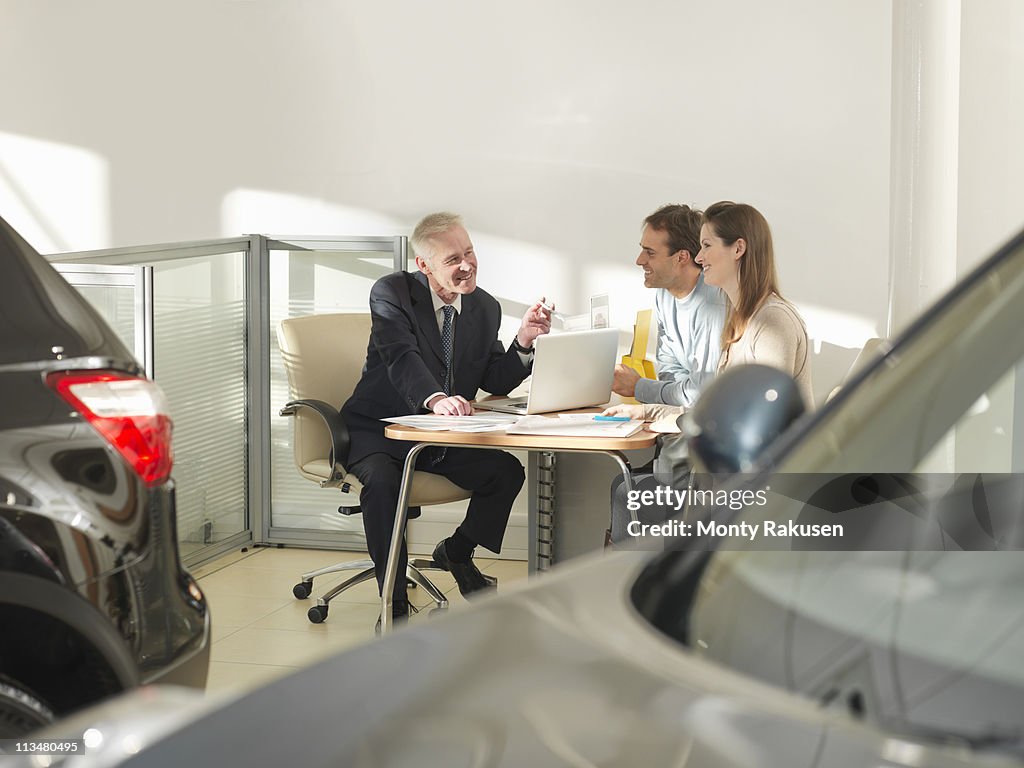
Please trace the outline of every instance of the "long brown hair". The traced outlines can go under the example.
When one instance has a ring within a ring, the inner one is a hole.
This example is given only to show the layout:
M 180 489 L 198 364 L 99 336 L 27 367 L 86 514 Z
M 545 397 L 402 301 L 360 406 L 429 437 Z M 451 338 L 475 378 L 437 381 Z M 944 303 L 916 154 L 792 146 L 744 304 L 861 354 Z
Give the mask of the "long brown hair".
M 722 201 L 712 205 L 704 211 L 703 220 L 726 245 L 732 245 L 741 237 L 747 246 L 738 264 L 738 284 L 739 290 L 738 305 L 732 306 L 731 302 L 722 337 L 722 352 L 727 352 L 730 346 L 738 341 L 745 331 L 751 317 L 773 292 L 781 298 L 775 264 L 771 231 L 767 221 L 759 211 L 750 205 L 728 201 Z

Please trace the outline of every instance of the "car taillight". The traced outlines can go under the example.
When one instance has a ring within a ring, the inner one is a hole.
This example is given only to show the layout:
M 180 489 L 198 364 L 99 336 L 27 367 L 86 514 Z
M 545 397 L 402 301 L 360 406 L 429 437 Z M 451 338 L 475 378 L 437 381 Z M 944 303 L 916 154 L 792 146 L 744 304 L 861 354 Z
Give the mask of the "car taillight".
M 48 374 L 46 378 L 48 384 L 115 448 L 147 485 L 155 485 L 165 480 L 170 474 L 173 462 L 171 439 L 172 426 L 164 393 L 157 384 L 147 379 L 116 371 L 70 371 Z

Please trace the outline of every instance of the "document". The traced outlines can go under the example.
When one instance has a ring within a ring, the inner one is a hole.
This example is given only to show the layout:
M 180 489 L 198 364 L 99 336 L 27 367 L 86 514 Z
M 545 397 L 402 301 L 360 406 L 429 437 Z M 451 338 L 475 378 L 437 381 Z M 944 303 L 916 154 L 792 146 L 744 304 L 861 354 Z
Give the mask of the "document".
M 635 420 L 619 422 L 595 421 L 594 414 L 562 414 L 557 418 L 538 416 L 524 416 L 506 430 L 508 434 L 530 434 L 554 436 L 604 437 L 626 437 L 643 428 L 643 422 Z
M 430 431 L 482 432 L 503 430 L 516 422 L 520 417 L 515 415 L 495 413 L 461 416 L 443 416 L 428 414 L 384 418 L 383 421 Z

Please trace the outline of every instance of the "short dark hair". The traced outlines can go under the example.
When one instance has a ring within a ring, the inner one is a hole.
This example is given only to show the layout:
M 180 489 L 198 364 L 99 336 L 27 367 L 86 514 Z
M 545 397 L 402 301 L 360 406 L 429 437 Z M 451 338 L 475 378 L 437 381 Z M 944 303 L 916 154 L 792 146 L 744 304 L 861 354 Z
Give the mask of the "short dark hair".
M 644 224 L 653 229 L 666 232 L 668 236 L 668 243 L 671 254 L 684 249 L 690 254 L 691 260 L 700 252 L 700 230 L 703 216 L 702 212 L 687 205 L 675 204 L 670 204 L 663 206 L 645 218 Z

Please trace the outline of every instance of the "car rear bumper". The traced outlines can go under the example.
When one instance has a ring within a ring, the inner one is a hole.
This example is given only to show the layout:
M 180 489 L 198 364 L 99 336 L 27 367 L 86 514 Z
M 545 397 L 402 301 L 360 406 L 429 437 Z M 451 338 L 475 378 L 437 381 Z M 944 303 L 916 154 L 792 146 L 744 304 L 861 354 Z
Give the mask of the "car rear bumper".
M 207 681 L 211 648 L 211 618 L 207 610 L 202 635 L 195 644 L 186 649 L 173 661 L 142 681 L 147 684 L 162 684 L 183 686 L 200 689 L 204 689 Z

